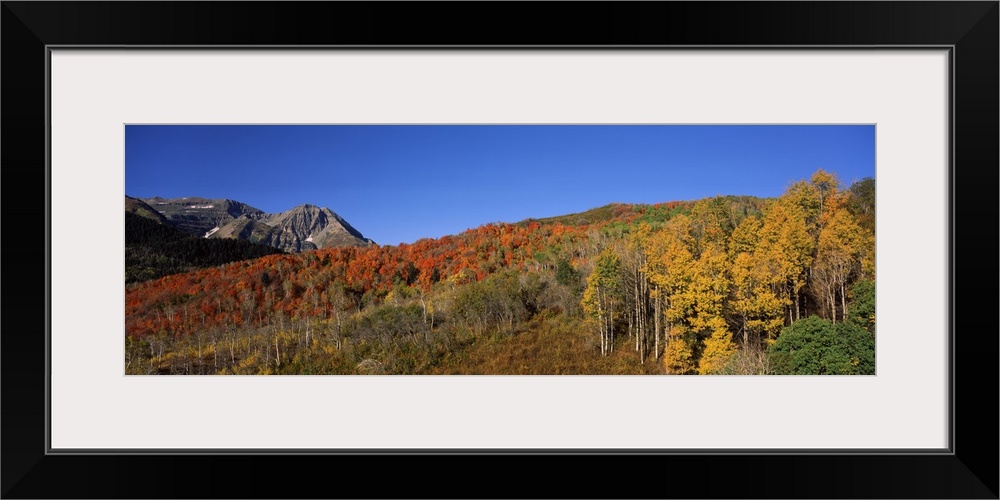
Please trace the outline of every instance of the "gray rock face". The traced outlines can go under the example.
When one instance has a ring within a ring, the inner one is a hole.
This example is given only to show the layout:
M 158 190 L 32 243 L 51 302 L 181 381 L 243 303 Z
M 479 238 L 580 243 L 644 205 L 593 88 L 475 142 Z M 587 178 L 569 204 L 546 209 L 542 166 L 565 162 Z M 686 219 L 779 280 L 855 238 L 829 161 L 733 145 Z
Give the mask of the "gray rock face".
M 271 245 L 291 251 L 300 251 L 317 248 L 325 248 L 337 246 L 366 246 L 372 243 L 340 216 L 328 209 L 306 204 L 282 213 L 271 215 L 264 219 L 265 223 L 278 230 Z
M 253 219 L 246 215 L 241 216 L 224 224 L 216 230 L 216 228 L 205 233 L 205 237 L 218 238 L 228 238 L 241 239 L 273 246 L 271 241 L 276 230 L 264 223 Z
M 265 244 L 291 252 L 298 252 L 320 248 L 344 246 L 367 246 L 375 243 L 365 237 L 345 220 L 329 209 L 306 204 L 281 213 L 268 214 L 258 209 L 234 200 L 213 200 L 195 197 L 172 199 L 155 197 L 141 200 L 165 217 L 171 225 L 189 233 L 209 238 L 230 238 L 243 239 Z
M 208 232 L 242 216 L 246 216 L 252 219 L 259 219 L 267 215 L 263 211 L 237 201 L 225 199 L 209 199 L 194 197 L 167 199 L 156 197 L 141 200 L 166 217 L 174 227 L 191 234 L 204 236 Z

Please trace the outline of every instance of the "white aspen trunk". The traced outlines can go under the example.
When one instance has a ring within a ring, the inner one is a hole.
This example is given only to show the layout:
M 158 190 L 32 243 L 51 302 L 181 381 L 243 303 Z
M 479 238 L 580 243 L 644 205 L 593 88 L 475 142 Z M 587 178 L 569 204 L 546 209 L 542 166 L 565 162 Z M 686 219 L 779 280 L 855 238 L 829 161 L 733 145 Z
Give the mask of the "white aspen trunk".
M 787 326 L 791 325 L 792 321 L 793 323 L 792 309 L 790 305 L 788 308 L 787 306 L 788 318 L 788 325 L 785 326 Z
M 669 348 L 669 344 L 671 341 L 672 327 L 672 323 L 668 321 L 666 324 L 666 330 L 664 336 L 664 348 L 665 350 Z
M 601 353 L 602 357 L 607 355 L 608 335 L 606 322 L 606 318 L 602 316 L 601 319 L 601 345 L 602 351 Z
M 842 317 L 841 315 L 842 321 L 847 321 L 847 316 L 848 310 L 847 312 L 846 301 L 845 284 L 846 283 L 842 282 L 840 287 L 841 295 L 841 301 L 842 311 L 841 309 Z
M 602 303 L 603 303 L 603 298 L 601 292 L 600 287 L 597 287 L 597 297 L 598 319 L 599 329 L 601 344 L 601 355 L 605 357 L 606 351 L 606 340 L 605 327 Z
M 638 352 L 640 348 L 640 334 L 642 327 L 640 315 L 639 290 L 638 274 L 637 270 L 634 277 L 635 281 L 633 289 L 634 301 L 633 313 L 635 317 L 635 350 Z
M 644 300 L 643 304 L 644 316 L 643 323 L 644 323 L 644 351 L 648 346 L 648 334 L 645 330 L 648 330 L 649 322 L 649 312 L 650 307 L 649 298 L 650 289 L 648 279 L 644 274 L 643 280 L 644 286 Z
M 615 299 L 613 298 L 609 301 L 608 305 L 610 309 L 608 313 L 608 332 L 610 332 L 610 337 L 609 335 L 611 345 L 607 348 L 609 353 L 615 353 Z
M 661 299 L 661 297 L 658 286 L 656 289 L 656 300 L 654 308 L 654 334 L 655 338 L 654 351 L 654 359 L 658 360 L 660 352 L 659 348 L 660 332 Z
M 634 323 L 635 309 L 634 304 L 630 311 L 627 302 L 627 292 L 623 295 L 625 295 L 625 304 L 623 304 L 623 308 L 627 314 L 628 328 L 628 334 L 630 340 L 634 332 Z
M 643 272 L 641 275 L 642 290 L 641 294 L 642 300 L 642 334 L 641 357 L 642 364 L 645 362 L 645 354 L 648 344 L 648 325 L 649 321 L 648 317 L 649 313 L 649 286 L 647 278 Z
M 646 317 L 639 317 L 639 334 L 642 338 L 639 344 L 639 363 L 643 365 L 646 361 Z
M 836 324 L 836 307 L 835 292 L 832 292 L 829 301 L 831 313 L 831 319 L 832 323 Z
M 648 293 L 644 275 L 640 270 L 639 277 L 639 298 L 640 302 L 639 311 L 639 316 L 640 350 L 640 358 L 641 362 L 644 362 L 645 353 L 647 342 L 647 325 L 648 321 L 647 300 Z

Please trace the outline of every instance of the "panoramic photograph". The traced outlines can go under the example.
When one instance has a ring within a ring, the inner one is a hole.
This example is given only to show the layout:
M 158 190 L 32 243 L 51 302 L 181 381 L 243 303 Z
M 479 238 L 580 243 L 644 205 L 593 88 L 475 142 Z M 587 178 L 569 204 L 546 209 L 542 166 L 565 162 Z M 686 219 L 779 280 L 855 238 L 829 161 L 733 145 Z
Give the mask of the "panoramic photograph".
M 876 373 L 875 262 L 875 127 L 871 125 L 125 125 L 124 217 L 125 257 L 124 374 L 131 375 L 872 375 Z

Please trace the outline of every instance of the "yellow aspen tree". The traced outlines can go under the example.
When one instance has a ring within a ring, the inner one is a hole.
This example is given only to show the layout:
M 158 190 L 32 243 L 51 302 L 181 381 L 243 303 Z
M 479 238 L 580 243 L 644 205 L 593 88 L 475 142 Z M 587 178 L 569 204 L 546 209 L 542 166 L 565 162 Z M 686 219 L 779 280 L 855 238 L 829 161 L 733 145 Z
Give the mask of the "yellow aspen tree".
M 684 215 L 678 215 L 666 223 L 661 230 L 649 236 L 646 247 L 650 283 L 657 289 L 660 298 L 661 310 L 665 324 L 665 343 L 663 357 L 664 366 L 668 373 L 682 374 L 694 372 L 697 366 L 695 360 L 695 347 L 698 339 L 688 327 L 686 318 L 693 313 L 693 305 L 688 294 L 695 260 L 690 250 L 691 239 L 689 231 L 690 219 Z
M 647 259 L 646 246 L 652 229 L 647 223 L 640 223 L 630 231 L 628 238 L 620 252 L 622 260 L 622 278 L 625 285 L 623 291 L 625 300 L 628 305 L 628 312 L 630 332 L 633 336 L 634 349 L 639 355 L 641 364 L 645 362 L 645 356 L 648 349 L 648 337 L 650 309 L 650 283 L 648 273 L 649 264 Z
M 613 248 L 607 247 L 598 256 L 593 270 L 587 279 L 587 287 L 584 292 L 582 303 L 584 311 L 597 322 L 600 336 L 602 355 L 606 356 L 613 352 L 614 334 L 614 325 L 617 314 L 620 314 L 620 280 L 621 260 Z
M 813 188 L 815 195 L 819 197 L 820 215 L 820 225 L 827 213 L 839 207 L 843 198 L 839 196 L 840 188 L 840 184 L 835 174 L 819 169 L 810 177 L 810 184 Z
M 696 368 L 694 361 L 694 353 L 691 344 L 690 339 L 678 331 L 668 334 L 668 340 L 663 355 L 664 365 L 668 373 L 677 374 L 686 374 L 693 373 Z
M 778 295 L 775 291 L 781 288 L 781 284 L 769 273 L 765 262 L 755 259 L 759 242 L 762 222 L 759 218 L 751 216 L 743 219 L 734 231 L 729 244 L 731 291 L 727 306 L 731 316 L 739 326 L 737 334 L 741 336 L 743 345 L 750 346 L 764 339 L 772 339 L 776 337 L 784 322 L 782 312 L 791 301 Z
M 736 352 L 736 346 L 732 341 L 732 335 L 728 329 L 725 320 L 719 316 L 713 316 L 704 324 L 710 333 L 704 341 L 704 350 L 699 360 L 698 369 L 698 374 L 710 374 L 720 372 Z
M 801 317 L 800 295 L 807 282 L 809 268 L 811 267 L 815 245 L 809 222 L 811 208 L 805 208 L 795 199 L 800 193 L 790 196 L 786 194 L 770 204 L 765 212 L 760 233 L 760 241 L 753 258 L 762 264 L 770 282 L 774 284 L 775 292 L 781 294 L 783 298 L 788 299 L 788 324 Z
M 701 256 L 693 270 L 694 274 L 689 292 L 694 303 L 694 314 L 687 321 L 690 328 L 697 333 L 701 354 L 698 361 L 698 370 L 700 374 L 714 373 L 721 369 L 735 352 L 736 348 L 726 322 L 723 316 L 723 306 L 729 290 L 727 255 L 716 248 L 708 248 Z
M 863 232 L 861 236 L 860 247 L 860 273 L 859 277 L 863 279 L 875 280 L 875 250 L 876 246 L 874 233 Z
M 841 319 L 846 316 L 847 283 L 862 267 L 862 253 L 866 243 L 862 230 L 851 213 L 842 206 L 833 209 L 829 214 L 818 238 L 816 257 L 811 278 L 810 287 L 813 294 L 824 306 L 824 315 L 835 323 L 838 319 L 838 304 Z
M 667 341 L 664 353 L 664 367 L 671 373 L 712 373 L 722 368 L 736 350 L 723 315 L 723 307 L 729 288 L 727 256 L 724 250 L 725 245 L 716 243 L 700 244 L 692 235 L 691 219 L 679 215 L 667 223 L 662 231 L 652 236 L 647 247 L 650 263 L 650 281 L 664 296 L 663 314 L 667 324 Z M 695 256 L 693 250 L 701 249 L 700 256 Z M 711 223 L 701 229 L 709 228 Z
M 726 200 L 720 197 L 700 200 L 691 208 L 690 227 L 692 250 L 696 257 L 709 248 L 713 248 L 724 251 L 728 242 L 729 236 L 733 229 L 735 216 Z

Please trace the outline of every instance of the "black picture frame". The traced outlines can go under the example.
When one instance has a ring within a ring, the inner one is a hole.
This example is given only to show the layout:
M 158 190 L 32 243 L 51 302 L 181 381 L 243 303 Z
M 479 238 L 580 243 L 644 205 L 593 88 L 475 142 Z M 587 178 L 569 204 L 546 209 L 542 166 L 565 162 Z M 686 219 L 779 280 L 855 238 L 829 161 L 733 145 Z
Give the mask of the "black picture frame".
M 689 2 L 551 3 L 100 2 L 3 2 L 0 14 L 2 79 L 2 143 L 4 236 L 3 259 L 8 265 L 2 324 L 2 497 L 7 498 L 126 498 L 463 497 L 908 498 L 998 498 L 997 303 L 998 208 L 998 65 L 999 2 Z M 48 235 L 46 189 L 47 142 L 47 46 L 71 46 L 456 46 L 468 48 L 495 46 L 615 46 L 874 47 L 951 46 L 953 113 L 950 305 L 953 311 L 952 452 L 931 454 L 694 453 L 680 455 L 618 454 L 418 454 L 124 454 L 56 455 L 47 453 L 46 428 Z M 470 492 L 457 486 L 471 481 L 482 488 Z M 579 472 L 571 478 L 558 474 L 559 469 Z M 313 477 L 316 466 L 329 474 Z

